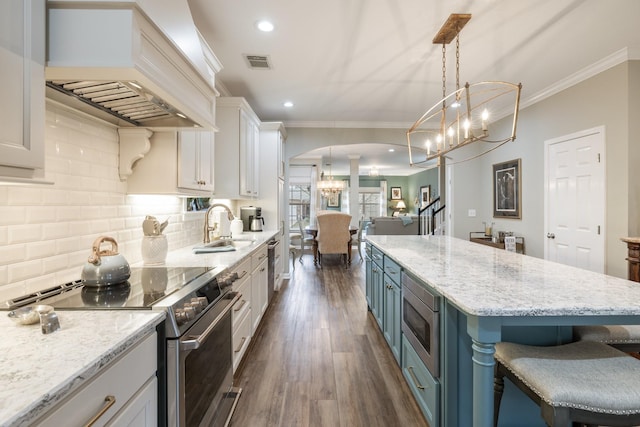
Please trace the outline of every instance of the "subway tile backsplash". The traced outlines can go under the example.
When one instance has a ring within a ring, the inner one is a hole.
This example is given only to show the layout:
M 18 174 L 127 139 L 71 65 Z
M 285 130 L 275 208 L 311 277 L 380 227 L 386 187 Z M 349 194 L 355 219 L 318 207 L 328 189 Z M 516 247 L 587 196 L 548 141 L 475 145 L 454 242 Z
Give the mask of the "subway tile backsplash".
M 131 264 L 141 261 L 142 221 L 146 215 L 153 215 L 162 221 L 168 217 L 170 222 L 166 230 L 170 250 L 197 243 L 201 238 L 203 213 L 183 213 L 183 199 L 175 196 L 127 196 L 125 182 L 120 181 L 118 172 L 119 150 L 117 129 L 113 127 L 51 102 L 47 102 L 45 141 L 46 151 L 46 180 L 54 181 L 54 185 L 12 186 L 0 186 L 0 301 L 47 287 L 78 279 L 94 240 L 102 234 L 116 238 L 120 251 Z

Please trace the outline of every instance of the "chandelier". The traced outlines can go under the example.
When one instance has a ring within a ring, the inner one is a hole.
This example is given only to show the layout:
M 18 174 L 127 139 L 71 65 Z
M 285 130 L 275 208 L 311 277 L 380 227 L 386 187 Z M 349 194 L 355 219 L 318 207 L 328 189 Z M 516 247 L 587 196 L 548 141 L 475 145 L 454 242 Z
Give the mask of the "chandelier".
M 507 142 L 515 140 L 521 89 L 522 85 L 499 81 L 485 81 L 471 84 L 467 82 L 464 86 L 460 88 L 459 71 L 459 33 L 471 18 L 471 14 L 451 14 L 434 38 L 433 44 L 442 44 L 442 99 L 421 116 L 407 132 L 407 139 L 410 165 L 427 167 L 426 162 L 437 158 L 439 163 L 441 157 L 454 150 L 478 141 L 482 141 L 492 144 L 481 153 L 457 162 L 470 160 L 492 151 Z M 456 38 L 456 90 L 447 96 L 446 90 L 446 46 Z M 513 113 L 513 121 L 508 134 L 509 129 L 498 135 L 499 129 L 492 129 L 492 119 L 505 117 Z
M 331 172 L 332 170 L 332 156 L 331 147 L 329 147 L 330 158 L 329 163 L 329 179 L 327 180 L 324 179 L 324 173 L 322 174 L 321 179 L 317 183 L 317 188 L 321 193 L 323 197 L 328 198 L 333 194 L 339 193 L 345 189 L 345 182 L 340 180 L 334 180 Z

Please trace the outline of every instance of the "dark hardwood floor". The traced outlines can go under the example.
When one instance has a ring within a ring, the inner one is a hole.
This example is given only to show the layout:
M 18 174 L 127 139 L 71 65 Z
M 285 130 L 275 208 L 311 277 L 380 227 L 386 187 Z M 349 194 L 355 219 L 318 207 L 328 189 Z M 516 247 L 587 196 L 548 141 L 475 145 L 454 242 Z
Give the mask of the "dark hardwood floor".
M 402 374 L 373 317 L 368 311 L 364 292 L 365 266 L 354 249 L 353 265 L 347 270 L 336 256 L 325 256 L 323 268 L 315 267 L 311 255 L 304 255 L 302 265 L 297 261 L 290 280 L 285 282 L 273 301 L 246 357 L 236 374 L 235 382 L 243 391 L 232 420 L 232 426 L 344 426 L 428 426 L 403 378 Z

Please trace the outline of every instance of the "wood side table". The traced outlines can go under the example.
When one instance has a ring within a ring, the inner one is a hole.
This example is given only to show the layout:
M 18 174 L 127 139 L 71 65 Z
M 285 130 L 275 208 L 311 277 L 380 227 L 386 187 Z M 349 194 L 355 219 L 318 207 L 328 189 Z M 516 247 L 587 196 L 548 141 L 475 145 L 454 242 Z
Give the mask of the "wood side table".
M 628 262 L 628 279 L 633 281 L 640 282 L 640 237 L 625 237 L 620 239 L 627 244 L 628 252 L 628 256 L 626 259 Z

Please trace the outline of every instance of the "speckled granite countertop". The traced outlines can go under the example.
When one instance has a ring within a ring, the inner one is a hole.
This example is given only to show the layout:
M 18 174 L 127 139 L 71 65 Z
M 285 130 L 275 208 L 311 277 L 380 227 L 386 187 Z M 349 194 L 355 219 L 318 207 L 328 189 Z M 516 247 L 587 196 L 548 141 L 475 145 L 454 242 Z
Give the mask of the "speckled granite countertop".
M 413 236 L 371 235 L 366 239 L 416 276 L 429 284 L 463 312 L 478 316 L 563 316 L 640 315 L 640 284 L 622 279 L 477 244 L 465 240 L 442 236 Z
M 119 310 L 115 311 L 63 311 L 58 312 L 61 329 L 51 334 L 42 335 L 39 323 L 27 326 L 14 323 L 7 315 L 7 311 L 0 311 L 0 328 L 2 335 L 0 342 L 0 426 L 25 426 L 44 413 L 94 375 L 102 368 L 143 337 L 155 330 L 165 317 L 164 312 Z
M 239 248 L 234 251 L 213 253 L 193 254 L 193 246 L 188 246 L 168 253 L 165 265 L 169 267 L 206 267 L 227 268 L 231 267 L 244 259 L 258 248 L 262 244 L 268 241 L 278 233 L 278 230 L 267 230 L 260 232 L 244 232 L 237 238 L 242 239 L 254 240 L 255 242 L 247 246 Z M 135 266 L 143 266 L 142 261 Z

